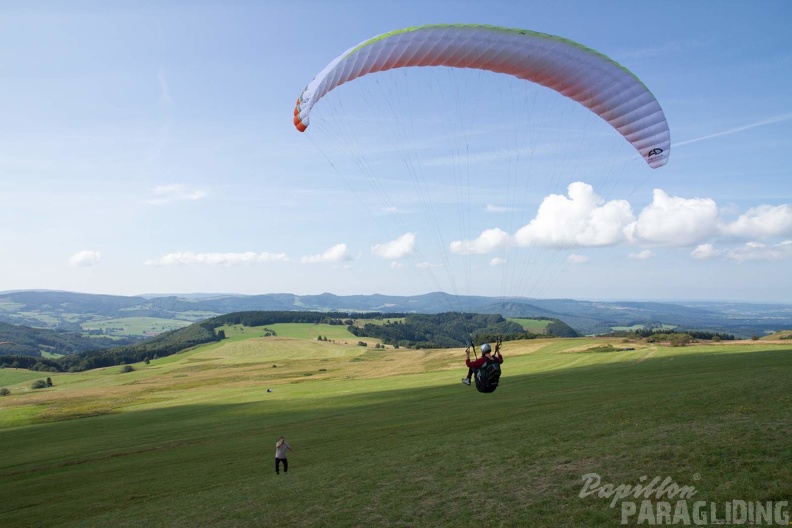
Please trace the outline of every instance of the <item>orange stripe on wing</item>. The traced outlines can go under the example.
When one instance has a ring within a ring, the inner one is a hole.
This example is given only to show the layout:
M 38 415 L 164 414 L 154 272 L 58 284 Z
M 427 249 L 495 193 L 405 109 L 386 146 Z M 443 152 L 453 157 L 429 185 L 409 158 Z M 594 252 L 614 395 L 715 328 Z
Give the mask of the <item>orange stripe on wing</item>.
M 303 132 L 305 131 L 307 127 L 301 120 L 298 115 L 295 115 L 293 121 L 294 124 L 298 131 Z

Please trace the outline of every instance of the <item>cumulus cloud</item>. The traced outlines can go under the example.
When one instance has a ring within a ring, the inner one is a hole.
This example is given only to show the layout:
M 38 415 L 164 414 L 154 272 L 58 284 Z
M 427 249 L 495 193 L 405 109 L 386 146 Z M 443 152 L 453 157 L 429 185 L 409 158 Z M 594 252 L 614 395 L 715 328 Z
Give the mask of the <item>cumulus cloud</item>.
M 68 259 L 68 263 L 70 266 L 81 267 L 88 267 L 93 266 L 99 263 L 101 259 L 101 255 L 100 252 L 91 250 L 83 250 L 74 254 Z
M 489 265 L 495 267 L 504 265 L 508 262 L 504 259 L 499 257 L 495 257 L 490 260 Z
M 398 260 L 415 252 L 415 234 L 411 233 L 406 233 L 395 240 L 382 244 L 377 244 L 371 247 L 372 254 L 388 260 Z
M 639 252 L 630 253 L 627 258 L 638 260 L 644 260 L 652 258 L 654 255 L 651 250 L 646 249 Z
M 784 240 L 786 241 L 771 245 L 758 242 L 749 242 L 741 246 L 734 248 L 729 248 L 717 249 L 711 244 L 704 244 L 700 245 L 691 253 L 691 257 L 702 260 L 706 259 L 723 258 L 738 261 L 736 262 L 757 261 L 776 261 L 792 259 L 792 240 Z
M 304 264 L 310 264 L 332 262 L 340 262 L 350 260 L 352 259 L 348 254 L 346 244 L 342 243 L 330 248 L 323 253 L 309 256 L 305 256 L 301 258 L 300 262 Z
M 568 185 L 568 196 L 553 194 L 545 197 L 534 219 L 515 234 L 515 241 L 519 246 L 562 247 L 600 247 L 613 245 L 626 241 L 628 237 L 627 229 L 635 219 L 628 201 L 622 200 L 605 201 L 595 193 L 591 185 L 581 182 L 576 182 Z
M 636 218 L 628 201 L 617 199 L 607 201 L 596 194 L 592 186 L 583 182 L 574 182 L 568 186 L 566 195 L 552 194 L 545 197 L 539 207 L 534 218 L 512 236 L 498 227 L 485 230 L 475 240 L 452 241 L 450 248 L 453 253 L 466 255 L 490 253 L 508 245 L 562 249 L 605 247 L 620 245 L 642 246 L 646 248 L 665 247 L 695 247 L 691 254 L 692 258 L 701 259 L 719 256 L 739 261 L 786 258 L 786 246 L 782 244 L 771 245 L 771 239 L 792 238 L 792 204 L 758 206 L 748 210 L 730 222 L 723 220 L 722 213 L 736 215 L 738 211 L 721 210 L 713 199 L 672 196 L 662 189 L 654 189 L 651 203 L 640 211 Z M 751 243 L 736 249 L 716 249 L 712 244 L 718 241 L 747 241 Z M 645 260 L 656 256 L 650 248 L 628 254 L 629 259 Z M 502 209 L 489 204 L 486 209 L 492 213 Z M 758 246 L 755 241 L 765 242 Z
M 453 253 L 466 255 L 473 254 L 485 254 L 502 247 L 506 245 L 510 238 L 506 232 L 498 228 L 488 229 L 482 232 L 477 239 L 470 241 L 455 241 L 450 244 L 450 248 Z
M 653 194 L 653 200 L 651 204 L 642 210 L 637 220 L 631 228 L 631 236 L 639 242 L 657 245 L 679 247 L 691 246 L 702 242 L 718 233 L 718 209 L 716 204 L 712 199 L 704 198 L 694 198 L 690 199 L 670 196 L 661 189 L 654 189 Z
M 723 225 L 721 229 L 724 234 L 746 239 L 762 239 L 775 236 L 792 236 L 792 206 L 786 204 L 778 206 L 763 205 L 750 209 L 733 222 Z
M 191 265 L 215 265 L 228 267 L 239 265 L 250 265 L 270 262 L 289 261 L 284 253 L 270 253 L 266 252 L 258 253 L 252 252 L 230 253 L 206 253 L 184 252 L 175 252 L 167 254 L 160 258 L 147 261 L 143 264 L 150 266 Z
M 197 189 L 192 189 L 180 184 L 170 184 L 158 186 L 152 189 L 153 197 L 147 201 L 151 205 L 164 205 L 181 201 L 195 201 L 203 198 L 207 195 L 204 191 Z
M 589 262 L 590 258 L 586 256 L 577 254 L 570 254 L 566 259 L 567 262 L 573 264 L 583 264 Z
M 606 201 L 596 194 L 592 186 L 583 182 L 574 182 L 568 186 L 567 195 L 552 194 L 544 198 L 534 219 L 515 233 L 513 238 L 499 228 L 486 229 L 476 240 L 455 241 L 451 245 L 451 251 L 458 254 L 485 254 L 505 246 L 513 241 L 515 245 L 551 248 L 604 247 L 626 244 L 678 247 L 694 246 L 724 234 L 734 237 L 755 238 L 792 234 L 792 206 L 762 206 L 752 209 L 730 224 L 722 224 L 716 203 L 710 198 L 685 198 L 672 196 L 660 189 L 654 189 L 652 203 L 645 207 L 636 218 L 629 203 L 618 199 Z M 646 259 L 654 256 L 649 249 L 629 255 L 635 259 Z
M 419 269 L 423 269 L 438 268 L 443 267 L 441 266 L 443 265 L 434 263 L 428 262 L 420 262 L 415 264 L 415 267 Z
M 596 194 L 591 186 L 582 182 L 569 184 L 567 196 L 553 194 L 544 198 L 534 219 L 514 234 L 514 241 L 519 246 L 534 246 L 555 248 L 602 247 L 626 243 L 648 246 L 689 247 L 705 244 L 719 237 L 746 240 L 765 240 L 772 237 L 792 237 L 792 205 L 788 204 L 774 206 L 763 205 L 750 209 L 732 222 L 724 222 L 717 204 L 711 198 L 685 198 L 671 195 L 660 189 L 654 189 L 652 202 L 641 211 L 636 219 L 633 215 L 630 204 L 624 200 L 605 201 Z M 630 258 L 645 259 L 654 255 L 646 250 L 630 255 Z M 481 244 L 474 247 L 486 247 Z

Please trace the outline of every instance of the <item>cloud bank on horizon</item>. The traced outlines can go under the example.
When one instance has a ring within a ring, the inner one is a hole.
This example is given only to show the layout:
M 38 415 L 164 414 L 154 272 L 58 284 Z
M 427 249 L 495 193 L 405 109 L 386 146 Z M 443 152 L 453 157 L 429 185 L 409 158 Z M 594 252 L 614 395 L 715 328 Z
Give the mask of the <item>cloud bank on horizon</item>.
M 654 254 L 649 248 L 674 247 L 696 248 L 689 254 L 694 259 L 725 258 L 737 260 L 778 260 L 792 257 L 789 247 L 792 241 L 783 237 L 792 237 L 792 205 L 761 205 L 752 208 L 732 220 L 725 219 L 712 198 L 687 198 L 671 196 L 661 189 L 654 189 L 652 202 L 636 215 L 626 200 L 605 200 L 598 196 L 591 185 L 581 182 L 569 184 L 567 195 L 552 194 L 543 199 L 535 217 L 512 235 L 498 227 L 486 229 L 476 239 L 452 241 L 448 248 L 451 253 L 462 255 L 474 254 L 485 255 L 511 246 L 519 247 L 561 248 L 571 250 L 606 247 L 640 248 L 627 257 L 642 260 L 651 258 Z M 240 253 L 211 253 L 177 252 L 146 261 L 145 265 L 247 265 L 292 260 L 283 253 L 245 251 Z M 416 251 L 416 233 L 406 233 L 394 240 L 373 244 L 370 249 L 372 255 L 394 261 L 412 256 Z M 319 254 L 303 256 L 296 260 L 303 264 L 336 263 L 352 259 L 346 243 L 339 243 Z M 74 265 L 89 265 L 99 263 L 98 252 L 86 250 L 73 256 Z M 744 244 L 735 249 L 715 249 L 716 241 Z M 766 242 L 779 237 L 784 239 L 773 243 Z M 572 259 L 579 264 L 584 260 Z

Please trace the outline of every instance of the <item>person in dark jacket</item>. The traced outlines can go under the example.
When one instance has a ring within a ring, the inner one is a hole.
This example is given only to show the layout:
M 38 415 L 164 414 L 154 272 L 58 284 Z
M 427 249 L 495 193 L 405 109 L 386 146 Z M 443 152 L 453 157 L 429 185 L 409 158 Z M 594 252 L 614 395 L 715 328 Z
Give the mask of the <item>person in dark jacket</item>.
M 491 347 L 487 342 L 481 345 L 482 357 L 471 362 L 470 355 L 470 349 L 466 349 L 466 365 L 468 368 L 468 373 L 466 378 L 462 378 L 462 383 L 469 386 L 471 385 L 471 379 L 475 370 L 483 366 L 488 362 L 496 362 L 500 364 L 503 362 L 503 358 L 498 347 L 493 355 Z

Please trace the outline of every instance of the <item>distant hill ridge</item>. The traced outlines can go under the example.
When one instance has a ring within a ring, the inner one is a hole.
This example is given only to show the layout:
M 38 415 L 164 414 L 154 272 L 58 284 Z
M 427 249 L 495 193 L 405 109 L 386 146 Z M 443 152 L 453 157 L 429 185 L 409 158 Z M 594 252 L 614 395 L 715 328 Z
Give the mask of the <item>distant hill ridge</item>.
M 0 293 L 0 321 L 42 328 L 68 328 L 93 318 L 153 317 L 193 321 L 233 312 L 254 311 L 387 312 L 434 314 L 455 311 L 468 313 L 499 314 L 505 317 L 545 317 L 559 319 L 581 334 L 605 333 L 616 327 L 639 325 L 669 325 L 689 329 L 697 329 L 732 333 L 739 337 L 761 336 L 777 331 L 792 328 L 792 304 L 690 301 L 682 303 L 627 301 L 592 301 L 568 299 L 534 299 L 515 297 L 460 296 L 437 292 L 411 296 L 395 296 L 378 294 L 341 296 L 330 293 L 307 295 L 280 293 L 257 295 L 180 295 L 115 296 L 56 291 L 14 291 Z

